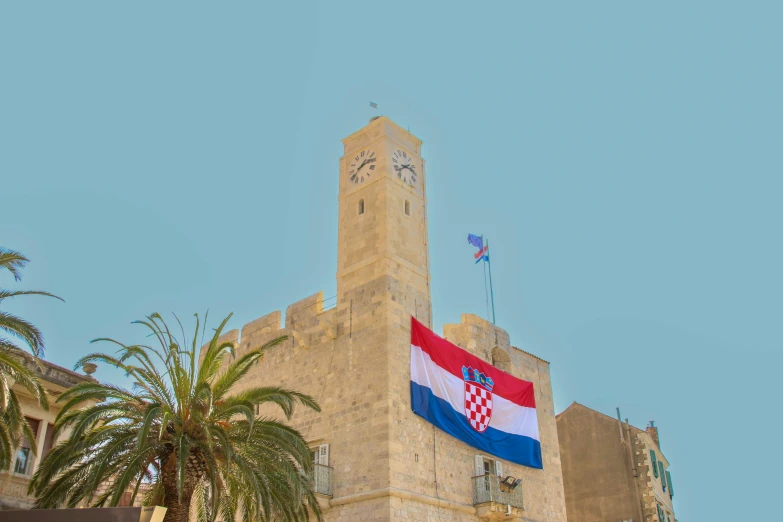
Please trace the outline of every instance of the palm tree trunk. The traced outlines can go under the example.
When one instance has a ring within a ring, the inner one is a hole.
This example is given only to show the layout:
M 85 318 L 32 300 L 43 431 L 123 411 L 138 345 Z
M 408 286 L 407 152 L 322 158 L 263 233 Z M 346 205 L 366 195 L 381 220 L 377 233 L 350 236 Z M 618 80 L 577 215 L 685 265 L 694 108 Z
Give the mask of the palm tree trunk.
M 165 459 L 162 468 L 162 480 L 164 492 L 163 504 L 167 509 L 163 522 L 189 522 L 191 503 L 196 484 L 200 481 L 204 473 L 205 466 L 202 455 L 197 451 L 190 453 L 186 467 L 186 477 L 181 498 L 178 491 L 178 479 L 176 463 L 176 456 L 172 453 Z
M 167 502 L 167 510 L 163 522 L 189 522 L 190 509 L 192 494 L 187 496 L 183 494 L 182 499 L 177 499 L 176 493 L 175 493 L 173 502 Z

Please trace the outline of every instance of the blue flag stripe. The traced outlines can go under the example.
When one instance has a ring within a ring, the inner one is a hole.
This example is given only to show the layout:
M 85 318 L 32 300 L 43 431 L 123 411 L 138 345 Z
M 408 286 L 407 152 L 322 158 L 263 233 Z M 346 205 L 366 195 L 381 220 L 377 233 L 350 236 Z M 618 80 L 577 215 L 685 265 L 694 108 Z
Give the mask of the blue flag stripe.
M 413 412 L 447 433 L 471 446 L 508 461 L 534 468 L 543 469 L 540 443 L 532 438 L 514 434 L 505 433 L 490 427 L 483 433 L 476 432 L 470 425 L 466 417 L 455 411 L 449 403 L 435 396 L 430 389 L 411 381 L 411 403 Z

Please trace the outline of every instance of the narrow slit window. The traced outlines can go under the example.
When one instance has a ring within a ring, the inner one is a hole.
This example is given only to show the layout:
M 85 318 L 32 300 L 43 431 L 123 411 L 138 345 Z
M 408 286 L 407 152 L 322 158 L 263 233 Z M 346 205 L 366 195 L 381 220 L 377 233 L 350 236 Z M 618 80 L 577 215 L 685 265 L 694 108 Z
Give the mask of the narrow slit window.
M 358 205 L 358 214 L 360 215 L 364 214 L 365 210 L 365 203 L 364 199 L 360 199 Z
M 410 206 L 410 202 L 407 200 L 405 200 L 404 203 L 404 214 L 410 216 L 411 214 Z

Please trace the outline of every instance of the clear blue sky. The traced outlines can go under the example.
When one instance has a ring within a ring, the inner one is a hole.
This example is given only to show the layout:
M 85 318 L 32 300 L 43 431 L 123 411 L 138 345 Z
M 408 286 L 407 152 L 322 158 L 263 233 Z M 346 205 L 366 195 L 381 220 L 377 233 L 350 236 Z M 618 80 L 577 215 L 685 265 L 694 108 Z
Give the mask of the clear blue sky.
M 342 138 L 364 125 L 373 113 L 368 102 L 422 138 L 427 166 L 435 329 L 467 312 L 485 314 L 482 275 L 465 240 L 468 231 L 491 238 L 498 323 L 509 331 L 515 344 L 551 361 L 557 411 L 576 401 L 612 415 L 616 405 L 639 427 L 655 419 L 676 485 L 675 506 L 680 522 L 763 519 L 778 512 L 780 452 L 773 449 L 780 428 L 783 268 L 781 193 L 783 3 L 711 1 L 679 2 L 246 2 L 3 2 L 0 6 L 0 243 L 32 258 L 22 286 L 54 291 L 68 302 L 40 299 L 16 300 L 9 308 L 43 327 L 51 360 L 67 367 L 92 348 L 87 341 L 102 335 L 138 342 L 141 331 L 128 323 L 154 311 L 184 316 L 209 309 L 213 318 L 235 311 L 233 327 L 323 289 L 327 297 L 335 294 L 338 157 Z M 97 378 L 121 378 L 99 367 Z

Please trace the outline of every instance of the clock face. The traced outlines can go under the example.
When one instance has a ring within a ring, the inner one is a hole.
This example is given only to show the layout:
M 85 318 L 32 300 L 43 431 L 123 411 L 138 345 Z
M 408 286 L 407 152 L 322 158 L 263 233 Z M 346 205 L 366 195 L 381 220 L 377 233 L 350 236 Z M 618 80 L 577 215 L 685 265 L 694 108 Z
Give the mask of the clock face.
M 397 149 L 392 156 L 392 162 L 394 170 L 398 177 L 401 180 L 412 185 L 416 183 L 418 175 L 416 169 L 416 165 L 412 157 L 402 150 Z
M 370 179 L 376 168 L 376 163 L 377 159 L 374 151 L 370 149 L 366 149 L 356 153 L 354 158 L 349 159 L 350 163 L 348 169 L 349 180 L 354 183 L 358 184 Z

